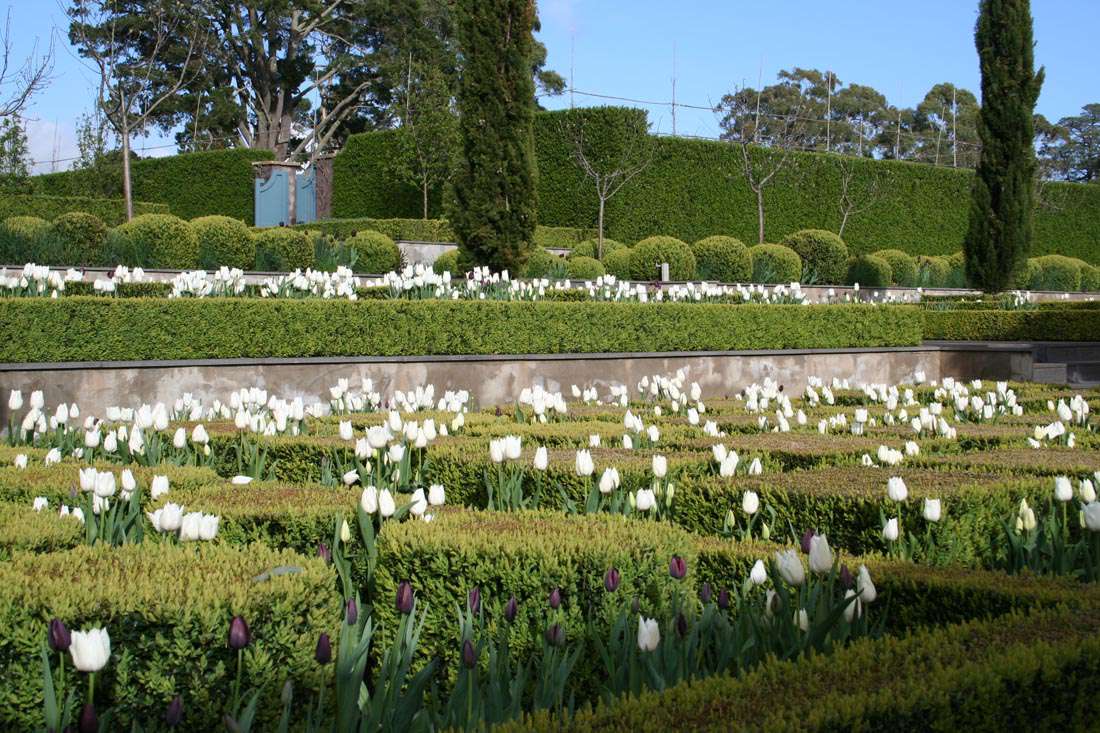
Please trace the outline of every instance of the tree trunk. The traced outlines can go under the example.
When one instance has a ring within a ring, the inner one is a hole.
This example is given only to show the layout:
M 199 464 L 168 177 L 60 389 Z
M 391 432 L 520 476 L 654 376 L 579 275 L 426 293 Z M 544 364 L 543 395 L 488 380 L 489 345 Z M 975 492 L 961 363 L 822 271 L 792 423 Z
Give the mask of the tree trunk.
M 842 215 L 842 220 L 839 227 L 838 236 L 842 238 L 846 223 L 849 217 L 849 211 L 845 210 Z
M 756 191 L 758 214 L 758 243 L 762 245 L 765 241 L 765 214 L 763 192 L 763 187 L 759 187 Z
M 123 195 L 125 203 L 127 221 L 133 220 L 133 205 L 131 179 L 130 152 L 129 130 L 127 117 L 124 111 L 122 116 L 121 125 L 122 164 L 123 184 Z
M 604 241 L 604 225 L 605 199 L 600 196 L 598 215 L 598 229 L 597 252 L 597 259 L 602 260 Z
M 426 220 L 429 218 L 429 207 L 428 209 L 429 189 L 428 182 L 424 181 L 422 184 L 422 201 L 423 219 Z

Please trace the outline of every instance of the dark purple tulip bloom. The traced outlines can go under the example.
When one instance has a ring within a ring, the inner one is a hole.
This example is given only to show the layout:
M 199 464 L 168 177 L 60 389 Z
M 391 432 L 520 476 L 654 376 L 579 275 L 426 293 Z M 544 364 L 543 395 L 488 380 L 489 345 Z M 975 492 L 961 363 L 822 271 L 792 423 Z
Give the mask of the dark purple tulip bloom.
M 855 585 L 854 577 L 846 564 L 842 564 L 839 573 L 839 577 L 841 585 L 845 590 L 853 589 Z
M 66 626 L 60 619 L 55 618 L 50 621 L 49 627 L 48 638 L 50 647 L 55 651 L 62 652 L 68 651 L 71 644 L 71 634 L 69 630 Z
M 556 588 L 550 593 L 549 600 L 549 604 L 552 610 L 556 610 L 560 608 L 561 602 L 561 594 L 560 589 Z
M 249 645 L 251 637 L 249 628 L 243 617 L 239 616 L 234 616 L 231 622 L 230 627 L 228 641 L 230 648 L 240 651 Z
M 181 696 L 177 695 L 170 701 L 167 707 L 165 715 L 165 722 L 170 727 L 177 727 L 182 720 L 183 716 L 183 708 Z
M 318 544 L 317 551 L 317 555 L 321 558 L 329 565 L 332 561 L 332 553 L 328 546 L 323 542 Z
M 475 587 L 469 591 L 468 598 L 468 607 L 472 614 L 476 616 L 480 613 L 481 603 L 481 595 L 478 587 Z
M 332 650 L 330 636 L 326 633 L 320 633 L 315 651 L 315 660 L 322 665 L 326 665 L 330 663 L 332 659 Z
M 619 572 L 616 568 L 612 567 L 605 572 L 604 582 L 605 590 L 610 593 L 616 592 L 621 582 L 621 577 Z
M 88 703 L 84 705 L 80 715 L 78 727 L 79 733 L 98 733 L 98 719 L 93 703 Z
M 687 573 L 687 568 L 685 560 L 677 555 L 672 557 L 669 567 L 670 576 L 676 579 L 683 579 Z
M 345 616 L 347 625 L 352 626 L 357 623 L 358 615 L 358 609 L 357 604 L 354 598 L 352 598 L 346 603 Z
M 477 651 L 471 640 L 468 639 L 463 642 L 462 657 L 463 663 L 469 670 L 475 667 L 477 663 Z
M 518 612 L 518 603 L 516 598 L 513 593 L 505 607 L 504 612 L 505 619 L 510 623 L 514 621 Z
M 700 590 L 700 598 L 703 604 L 709 604 L 713 595 L 712 589 L 709 582 L 704 582 Z
M 724 589 L 719 592 L 717 600 L 718 605 L 720 609 L 725 610 L 729 609 L 730 601 L 730 595 L 728 590 Z
M 552 646 L 559 647 L 563 646 L 565 642 L 565 632 L 563 627 L 559 623 L 555 623 L 548 627 L 545 634 L 547 643 Z
M 810 554 L 811 541 L 815 534 L 814 530 L 808 528 L 801 538 L 800 548 L 803 554 Z
M 681 638 L 686 637 L 688 630 L 688 623 L 685 616 L 682 612 L 677 615 L 676 622 L 676 626 L 677 632 Z
M 413 606 L 413 590 L 411 584 L 407 581 L 402 581 L 398 587 L 396 595 L 396 607 L 399 612 L 403 614 L 407 614 L 411 613 Z

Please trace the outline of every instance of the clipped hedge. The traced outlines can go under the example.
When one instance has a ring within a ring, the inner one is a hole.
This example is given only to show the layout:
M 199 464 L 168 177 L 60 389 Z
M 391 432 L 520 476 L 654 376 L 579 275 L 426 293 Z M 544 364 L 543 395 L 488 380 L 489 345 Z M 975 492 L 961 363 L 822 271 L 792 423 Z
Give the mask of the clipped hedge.
M 199 244 L 195 233 L 188 223 L 177 216 L 166 214 L 145 214 L 115 228 L 111 234 L 115 241 L 114 252 L 108 252 L 108 257 L 117 257 L 119 262 L 155 268 L 175 268 L 184 269 L 194 267 L 198 260 Z
M 69 212 L 59 216 L 52 222 L 49 236 L 57 239 L 65 265 L 80 266 L 103 264 L 107 228 L 103 221 L 92 214 L 80 212 Z
M 674 351 L 910 345 L 920 341 L 921 311 L 911 307 L 760 305 L 594 303 L 590 302 L 480 302 L 375 300 L 351 301 L 240 299 L 183 300 L 94 298 L 77 296 L 58 299 L 0 299 L 0 361 L 13 362 L 357 355 L 511 354 Z
M 886 249 L 872 253 L 877 257 L 887 262 L 891 270 L 891 284 L 896 286 L 913 287 L 920 285 L 918 277 L 918 266 L 916 258 L 898 249 Z
M 597 257 L 598 241 L 594 239 L 585 240 L 573 246 L 569 256 L 572 257 L 578 257 L 582 256 L 597 259 L 603 259 L 613 252 L 620 250 L 626 249 L 626 245 L 611 239 L 605 238 L 603 244 L 603 258 Z
M 445 252 L 438 257 L 433 263 L 433 271 L 438 274 L 442 274 L 447 271 L 453 276 L 461 276 L 463 273 L 459 261 L 460 253 L 458 249 L 453 249 Z M 530 258 L 528 264 L 530 267 Z
M 358 254 L 358 258 L 355 269 L 360 272 L 376 274 L 382 274 L 399 269 L 401 258 L 400 250 L 391 238 L 382 233 L 368 230 L 362 230 L 346 241 L 346 245 L 355 249 Z
M 1088 309 L 992 310 L 961 309 L 948 311 L 924 310 L 924 338 L 930 340 L 1050 341 L 1095 341 L 1100 333 L 1100 312 Z
M 621 280 L 626 280 L 630 279 L 632 275 L 631 266 L 631 251 L 627 248 L 614 251 L 604 256 L 603 264 L 607 272 L 612 275 Z
M 41 722 L 42 682 L 38 656 L 49 620 L 57 616 L 73 630 L 104 626 L 111 636 L 112 656 L 107 666 L 96 675 L 98 708 L 113 708 L 120 729 L 129 729 L 131 719 L 156 720 L 176 693 L 185 696 L 186 726 L 197 731 L 218 728 L 235 672 L 237 655 L 225 644 L 232 615 L 243 614 L 252 629 L 254 651 L 246 655 L 245 685 L 262 685 L 259 719 L 268 728 L 278 716 L 281 680 L 292 676 L 300 687 L 318 679 L 313 653 L 320 631 L 332 631 L 339 619 L 339 597 L 334 588 L 330 569 L 319 559 L 257 546 L 241 549 L 216 546 L 176 546 L 148 541 L 122 548 L 81 546 L 68 551 L 43 554 L 19 553 L 0 566 L 0 665 L 6 672 L 0 686 L 0 725 L 11 730 L 32 730 Z M 298 571 L 264 580 L 258 576 L 279 566 L 292 566 Z
M 777 284 L 785 284 L 799 281 L 803 268 L 801 259 L 795 251 L 782 245 L 772 244 L 758 244 L 748 249 L 752 264 L 752 281 L 756 283 Z
M 858 284 L 864 287 L 889 287 L 893 281 L 893 271 L 888 261 L 876 255 L 865 254 L 852 257 L 848 266 L 847 281 L 852 284 Z
M 197 237 L 199 246 L 198 265 L 205 269 L 215 270 L 223 266 L 248 270 L 254 268 L 256 255 L 256 246 L 251 233 L 246 225 L 239 220 L 219 215 L 212 215 L 193 219 L 190 224 Z
M 110 227 L 126 222 L 125 202 L 121 199 L 109 199 L 75 195 L 17 194 L 0 193 L 0 220 L 15 216 L 30 216 L 50 220 L 68 212 L 81 212 L 93 214 L 102 220 Z M 133 204 L 135 216 L 150 213 L 170 213 L 168 203 L 158 203 L 142 200 L 135 200 Z M 43 177 L 39 176 L 31 180 L 38 181 Z M 65 174 L 46 174 L 50 175 L 67 175 Z
M 255 268 L 261 271 L 290 271 L 296 269 L 304 269 L 313 265 L 315 256 L 313 244 L 309 236 L 304 232 L 282 227 L 275 227 L 259 230 L 254 237 L 256 253 Z
M 673 237 L 663 236 L 652 236 L 637 242 L 630 250 L 630 262 L 632 279 L 650 281 L 659 279 L 661 263 L 669 263 L 669 280 L 689 280 L 695 277 L 696 261 L 690 247 L 682 241 Z
M 29 261 L 36 261 L 43 238 L 47 236 L 50 229 L 50 223 L 40 217 L 19 215 L 6 218 L 0 225 L 0 263 L 16 265 L 22 265 Z
M 798 231 L 784 238 L 781 244 L 794 250 L 802 260 L 801 282 L 820 284 L 841 284 L 847 272 L 848 249 L 843 240 L 835 233 L 819 229 L 809 229 Z
M 545 278 L 557 262 L 561 261 L 560 258 L 552 254 L 544 248 L 540 247 L 536 247 L 532 249 L 524 266 L 524 273 L 527 278 Z M 457 267 L 457 249 L 454 256 Z
M 696 260 L 696 274 L 701 279 L 729 283 L 748 282 L 752 276 L 752 261 L 749 251 L 741 241 L 733 237 L 715 235 L 697 241 L 691 247 Z
M 1036 290 L 1076 291 L 1081 289 L 1081 261 L 1076 259 L 1059 255 L 1049 255 L 1041 257 L 1032 258 L 1029 263 L 1034 268 L 1031 273 L 1030 288 Z
M 157 158 L 134 160 L 131 169 L 134 200 L 159 205 L 154 209 L 145 208 L 139 211 L 135 202 L 135 213 L 167 213 L 167 206 L 172 213 L 185 219 L 217 214 L 253 222 L 254 206 L 253 162 L 273 160 L 271 151 L 247 148 L 231 148 L 220 150 L 202 151 Z M 102 190 L 102 170 L 79 170 L 39 175 L 30 179 L 36 193 L 51 197 L 80 195 L 87 190 Z M 81 210 L 96 214 L 110 225 L 126 220 L 121 201 L 112 200 L 99 206 L 110 206 L 108 211 L 90 208 L 98 204 L 70 205 L 64 210 Z M 121 165 L 107 172 L 121 197 Z M 122 212 L 121 216 L 111 215 L 109 211 Z M 17 213 L 37 213 L 32 210 Z M 98 199 L 84 199 L 94 202 Z
M 566 269 L 569 278 L 581 280 L 593 280 L 605 274 L 605 269 L 599 260 L 591 257 L 583 256 L 572 256 L 566 262 Z
M 917 285 L 926 288 L 938 288 L 947 287 L 948 280 L 951 272 L 951 264 L 946 258 L 939 256 L 919 256 L 917 260 Z

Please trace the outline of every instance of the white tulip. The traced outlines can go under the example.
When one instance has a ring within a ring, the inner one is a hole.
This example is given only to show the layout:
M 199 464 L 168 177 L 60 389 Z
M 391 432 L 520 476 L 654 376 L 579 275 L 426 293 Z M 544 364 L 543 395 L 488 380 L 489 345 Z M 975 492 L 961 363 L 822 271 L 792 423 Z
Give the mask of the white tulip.
M 833 554 L 829 546 L 825 535 L 813 535 L 810 541 L 809 566 L 811 571 L 821 575 L 823 575 L 831 571 L 833 563 Z
M 204 445 L 209 442 L 209 437 L 205 428 L 202 424 L 198 424 L 192 429 L 191 438 L 192 442 L 197 444 Z
M 104 668 L 109 660 L 111 653 L 111 647 L 109 635 L 105 627 L 86 631 L 72 631 L 71 636 L 70 652 L 74 666 L 78 671 L 91 673 L 96 672 Z
M 775 553 L 775 559 L 781 576 L 787 583 L 793 586 L 801 586 L 805 578 L 805 573 L 801 559 L 795 550 L 787 550 L 785 551 L 779 551 Z
M 96 481 L 94 489 L 95 495 L 100 498 L 106 498 L 114 495 L 116 488 L 115 476 L 109 472 L 103 472 L 96 475 Z
M 805 609 L 799 609 L 794 616 L 793 622 L 798 626 L 801 631 L 805 632 L 809 632 L 809 623 L 808 614 Z
M 505 447 L 503 439 L 490 439 L 489 451 L 491 461 L 498 464 L 503 462 L 505 458 Z
M 923 505 L 923 516 L 926 521 L 931 522 L 936 522 L 940 521 L 942 512 L 941 501 L 940 499 L 925 498 Z
M 44 398 L 42 390 L 34 390 L 30 396 L 30 404 L 33 409 L 41 410 L 44 406 Z
M 212 541 L 216 536 L 220 521 L 219 517 L 215 515 L 202 514 L 199 527 L 199 539 L 206 541 Z
M 44 465 L 49 466 L 54 465 L 60 462 L 62 457 L 59 448 L 51 448 L 47 453 L 44 459 Z
M 600 447 L 601 443 L 601 439 L 599 434 L 593 434 L 589 436 L 589 440 L 588 444 L 590 448 L 596 448 Z
M 750 571 L 750 579 L 753 584 L 758 585 L 762 585 L 767 579 L 767 570 L 762 560 L 757 560 Z
M 896 502 L 902 502 L 906 501 L 908 494 L 907 488 L 902 478 L 898 477 L 892 477 L 888 479 L 887 494 L 889 499 Z
M 16 468 L 22 470 L 27 468 L 28 462 L 28 458 L 26 454 L 17 454 L 13 460 L 13 464 Z
M 1100 532 L 1100 503 L 1094 501 L 1085 505 L 1083 512 L 1085 524 L 1086 528 L 1092 532 Z
M 898 518 L 891 518 L 886 523 L 882 531 L 882 535 L 885 540 L 889 542 L 895 542 L 899 537 L 899 529 Z
M 510 436 L 503 438 L 505 457 L 510 460 L 518 460 L 521 456 L 522 451 L 521 438 L 518 436 Z
M 360 504 L 364 512 L 369 515 L 374 514 L 378 509 L 378 490 L 373 486 L 366 486 L 361 495 Z
M 133 492 L 136 488 L 136 481 L 131 470 L 127 468 L 123 470 L 120 476 L 120 482 L 122 490 L 127 495 Z
M 657 479 L 663 479 L 667 474 L 667 458 L 662 455 L 656 454 L 652 456 L 652 472 Z
M 747 472 L 750 475 L 761 475 L 763 471 L 761 461 L 759 457 L 757 457 L 751 462 L 749 468 Z
M 21 390 L 11 390 L 9 397 L 8 406 L 11 411 L 15 411 L 21 409 L 24 403 Z
M 48 498 L 40 496 L 34 498 L 33 503 L 33 509 L 35 512 L 39 512 L 43 509 L 48 507 Z
M 622 437 L 622 445 L 624 450 L 633 450 L 633 440 L 631 436 L 625 433 Z
M 650 489 L 640 489 L 636 492 L 635 499 L 635 503 L 636 509 L 640 512 L 647 512 L 656 506 L 656 498 L 654 492 Z
M 379 493 L 378 500 L 379 510 L 382 517 L 387 518 L 391 517 L 396 512 L 396 506 L 394 497 L 388 489 L 384 489 Z
M 416 517 L 422 516 L 428 508 L 428 503 L 423 488 L 418 488 L 412 494 L 411 499 L 410 514 Z
M 429 487 L 428 494 L 428 503 L 432 506 L 442 506 L 445 502 L 445 490 L 443 485 L 439 484 L 434 484 Z
M 150 489 L 150 495 L 151 499 L 155 500 L 169 491 L 169 481 L 167 475 L 155 475 L 152 479 Z
M 357 470 L 353 469 L 344 473 L 342 477 L 343 483 L 347 486 L 351 486 L 359 481 L 359 475 Z
M 660 432 L 656 425 L 649 425 L 646 431 L 648 439 L 652 443 L 657 443 L 660 437 Z
M 91 429 L 86 431 L 84 437 L 84 445 L 88 448 L 95 448 L 100 444 L 101 436 L 99 429 L 97 428 Z
M 231 480 L 232 485 L 246 485 L 252 482 L 253 478 L 251 476 L 243 475 L 235 475 Z
M 877 592 L 865 565 L 861 565 L 856 580 L 856 588 L 863 603 L 868 604 L 873 603 L 877 596 Z
M 115 432 L 108 432 L 103 440 L 103 449 L 106 453 L 111 454 L 115 453 L 117 450 L 117 440 Z
M 1069 478 L 1065 476 L 1059 476 L 1055 478 L 1055 484 L 1054 495 L 1056 500 L 1062 502 L 1067 502 L 1072 500 L 1074 492 Z
M 716 463 L 721 464 L 723 463 L 728 455 L 728 450 L 724 444 L 716 444 L 712 446 L 712 454 Z
M 179 427 L 174 433 L 173 438 L 173 447 L 179 450 L 185 448 L 187 443 L 187 435 L 186 431 L 183 427 Z
M 197 541 L 201 539 L 201 529 L 203 516 L 201 512 L 189 512 L 183 516 L 179 529 L 179 537 L 180 541 Z
M 744 513 L 750 516 L 754 515 L 759 509 L 759 498 L 756 492 L 750 491 L 745 491 L 742 500 L 742 509 Z
M 850 589 L 845 592 L 845 599 L 847 600 L 854 597 L 854 600 L 848 602 L 843 613 L 846 623 L 851 623 L 854 619 L 862 614 L 861 605 L 861 600 L 854 589 Z
M 656 619 L 646 619 L 639 615 L 637 641 L 640 650 L 644 652 L 651 652 L 655 650 L 659 644 L 660 640 L 660 633 L 658 623 Z
M 1093 482 L 1089 479 L 1085 479 L 1080 482 L 1079 490 L 1078 492 L 1081 500 L 1087 504 L 1096 501 L 1097 496 Z
M 613 467 L 609 467 L 602 473 L 599 483 L 599 491 L 605 495 L 610 494 L 620 486 L 620 479 L 619 472 Z
M 540 446 L 535 450 L 534 463 L 534 467 L 536 470 L 543 471 L 547 470 L 548 464 L 548 452 L 546 446 Z
M 591 453 L 587 450 L 578 450 L 576 454 L 575 463 L 575 471 L 578 476 L 584 477 L 591 476 L 595 470 L 594 462 L 592 458 Z
M 183 515 L 183 507 L 174 503 L 168 502 L 155 513 L 159 513 L 159 524 L 158 531 L 173 532 L 178 531 L 182 523 Z

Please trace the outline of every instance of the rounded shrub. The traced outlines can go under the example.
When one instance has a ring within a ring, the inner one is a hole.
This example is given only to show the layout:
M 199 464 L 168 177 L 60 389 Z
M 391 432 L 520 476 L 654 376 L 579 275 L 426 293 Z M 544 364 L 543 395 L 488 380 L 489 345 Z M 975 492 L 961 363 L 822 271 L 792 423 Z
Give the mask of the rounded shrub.
M 883 249 L 873 253 L 873 255 L 882 258 L 890 264 L 893 280 L 891 284 L 906 287 L 915 287 L 918 283 L 918 270 L 916 258 L 899 249 Z
M 661 263 L 669 263 L 669 279 L 674 280 L 690 280 L 695 277 L 696 261 L 690 247 L 681 240 L 668 236 L 653 236 L 640 241 L 630 248 L 630 267 L 632 279 L 646 281 L 657 280 L 660 274 L 659 267 Z
M 315 260 L 313 244 L 304 232 L 282 227 L 272 227 L 263 229 L 254 235 L 256 251 L 255 268 L 264 271 L 289 271 L 311 267 Z
M 626 280 L 631 279 L 631 253 L 630 249 L 625 247 L 605 255 L 603 264 L 607 272 L 619 279 Z
M 917 275 L 917 286 L 935 288 L 945 287 L 951 270 L 951 266 L 946 257 L 938 256 L 926 256 L 922 255 L 916 259 Z
M 22 265 L 32 261 L 41 264 L 53 264 L 44 262 L 39 263 L 37 254 L 41 247 L 42 241 L 50 232 L 50 222 L 38 217 L 30 216 L 11 216 L 0 223 L 0 264 Z
M 1031 288 L 1035 290 L 1062 291 L 1078 291 L 1081 286 L 1081 267 L 1082 261 L 1060 255 L 1048 255 L 1034 258 L 1034 263 L 1037 269 L 1031 280 Z
M 590 239 L 577 243 L 571 250 L 569 257 L 587 257 L 598 259 L 597 255 L 598 243 L 597 239 Z M 605 237 L 603 241 L 603 258 L 605 259 L 612 252 L 626 249 L 626 245 L 614 240 Z
M 1085 292 L 1096 292 L 1100 291 L 1100 267 L 1089 264 L 1087 264 L 1081 268 L 1081 284 L 1080 289 Z
M 798 254 L 790 248 L 783 245 L 773 244 L 759 244 L 749 248 L 748 252 L 752 263 L 752 283 L 776 284 L 798 282 L 803 269 L 803 264 Z
M 1038 271 L 1038 266 L 1035 262 L 1035 258 L 1028 258 L 1013 274 L 1011 281 L 1011 287 L 1017 289 L 1030 289 L 1032 281 Z
M 696 259 L 696 274 L 700 279 L 724 282 L 747 282 L 752 277 L 752 262 L 748 249 L 740 240 L 730 236 L 715 235 L 697 241 L 691 247 Z
M 65 264 L 77 266 L 108 264 L 104 260 L 105 253 L 104 249 L 107 232 L 107 227 L 103 221 L 93 214 L 81 212 L 67 212 L 55 218 L 50 227 L 50 236 L 56 239 Z
M 248 270 L 255 266 L 256 246 L 252 234 L 247 226 L 241 221 L 227 216 L 212 215 L 192 219 L 190 224 L 198 239 L 199 247 L 199 265 L 206 269 L 216 269 L 223 266 Z
M 116 234 L 122 238 L 128 251 L 120 257 L 120 264 L 139 264 L 146 267 L 187 269 L 198 266 L 198 240 L 194 231 L 185 220 L 170 214 L 142 214 L 115 228 Z
M 960 251 L 951 255 L 946 258 L 950 268 L 944 287 L 959 288 L 964 288 L 968 286 L 968 280 L 966 274 L 964 254 Z
M 781 243 L 795 251 L 801 257 L 803 269 L 801 276 L 802 282 L 826 284 L 836 284 L 841 282 L 846 274 L 849 253 L 846 245 L 838 235 L 829 231 L 817 229 L 808 229 L 795 232 L 784 239 Z
M 454 277 L 462 274 L 459 270 L 459 250 L 456 248 L 445 252 L 435 259 L 433 263 L 433 271 L 437 274 L 442 274 L 448 271 Z
M 356 266 L 357 271 L 375 274 L 382 274 L 399 269 L 401 258 L 400 250 L 391 238 L 380 232 L 369 230 L 361 230 L 344 243 L 348 246 L 353 247 L 359 254 Z
M 524 267 L 524 276 L 531 278 L 542 278 L 547 276 L 554 267 L 556 263 L 564 261 L 561 258 L 551 253 L 545 247 L 535 247 L 529 255 Z
M 588 280 L 593 280 L 607 273 L 604 267 L 596 258 L 581 256 L 577 256 L 568 258 L 566 265 L 567 271 L 569 279 Z
M 893 274 L 889 262 L 881 257 L 871 254 L 865 254 L 850 258 L 847 279 L 849 284 L 858 284 L 862 287 L 887 287 L 893 282 Z

